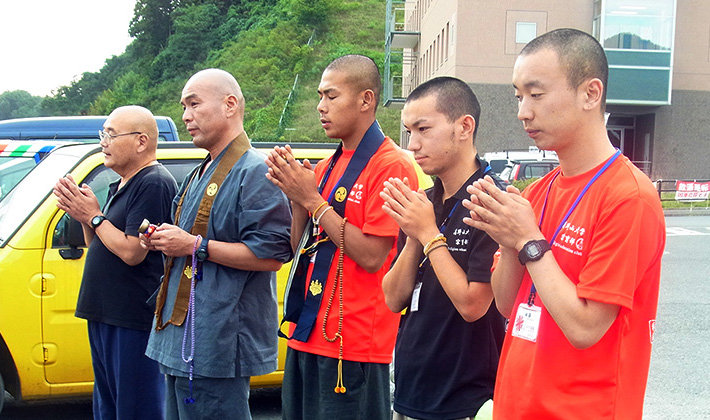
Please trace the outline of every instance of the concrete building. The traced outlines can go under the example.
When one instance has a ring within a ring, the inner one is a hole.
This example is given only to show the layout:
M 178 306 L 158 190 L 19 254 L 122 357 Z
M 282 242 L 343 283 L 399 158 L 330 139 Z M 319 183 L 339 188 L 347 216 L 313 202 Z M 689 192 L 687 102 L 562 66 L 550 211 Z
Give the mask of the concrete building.
M 594 35 L 604 46 L 610 66 L 607 106 L 609 136 L 613 143 L 653 179 L 710 179 L 710 24 L 710 2 L 695 0 L 539 0 L 534 2 L 518 0 L 387 0 L 387 19 L 384 106 L 401 106 L 408 93 L 421 82 L 440 75 L 451 75 L 462 79 L 470 84 L 482 104 L 482 113 L 477 143 L 481 153 L 513 149 L 523 149 L 533 145 L 517 119 L 517 106 L 511 83 L 513 65 L 518 53 L 529 40 L 553 29 L 564 27 L 576 28 Z

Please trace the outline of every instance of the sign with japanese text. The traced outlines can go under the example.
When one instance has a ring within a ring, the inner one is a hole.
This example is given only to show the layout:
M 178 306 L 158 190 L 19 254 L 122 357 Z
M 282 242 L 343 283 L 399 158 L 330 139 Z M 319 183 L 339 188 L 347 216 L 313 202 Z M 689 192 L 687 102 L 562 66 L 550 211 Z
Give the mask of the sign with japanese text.
M 678 180 L 676 183 L 676 192 L 675 199 L 678 201 L 705 201 L 709 199 L 710 189 L 710 182 L 684 181 Z

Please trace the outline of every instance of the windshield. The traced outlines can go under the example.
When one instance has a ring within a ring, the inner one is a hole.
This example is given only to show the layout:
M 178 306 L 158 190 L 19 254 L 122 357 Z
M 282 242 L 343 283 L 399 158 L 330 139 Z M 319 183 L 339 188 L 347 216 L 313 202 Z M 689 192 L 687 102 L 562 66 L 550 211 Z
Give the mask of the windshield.
M 33 158 L 19 157 L 15 158 L 5 157 L 0 157 L 0 200 L 12 190 L 20 181 L 36 164 L 35 159 Z
M 7 240 L 21 225 L 30 214 L 51 192 L 53 187 L 59 178 L 70 171 L 77 161 L 76 156 L 60 153 L 52 153 L 43 160 L 41 164 L 29 169 L 23 178 L 18 179 L 15 187 L 8 191 L 0 201 L 0 247 L 4 246 Z
M 513 167 L 512 165 L 508 165 L 502 170 L 499 176 L 504 180 L 508 181 L 512 181 L 510 178 Z

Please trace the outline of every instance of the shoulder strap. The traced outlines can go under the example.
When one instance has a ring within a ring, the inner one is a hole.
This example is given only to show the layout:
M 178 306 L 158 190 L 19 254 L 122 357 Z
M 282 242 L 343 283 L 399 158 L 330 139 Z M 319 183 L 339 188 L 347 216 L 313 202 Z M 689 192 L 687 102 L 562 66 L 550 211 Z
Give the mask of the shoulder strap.
M 278 333 L 281 337 L 306 342 L 314 325 L 328 278 L 328 274 L 337 246 L 331 241 L 322 239 L 314 246 L 308 246 L 314 242 L 309 220 L 301 240 L 301 247 L 294 258 L 284 299 L 284 317 L 281 323 L 288 322 L 297 323 L 292 337 L 287 337 L 280 329 Z M 347 198 L 351 189 L 362 172 L 384 141 L 385 137 L 376 120 L 370 127 L 359 144 L 344 173 L 337 182 L 330 194 L 328 201 L 340 216 L 344 217 Z M 325 182 L 342 151 L 342 142 L 332 157 L 329 167 L 324 176 L 319 189 L 321 193 Z M 315 260 L 308 291 L 305 290 L 310 261 L 315 254 Z
M 224 180 L 235 164 L 250 147 L 249 141 L 245 133 L 241 133 L 227 148 L 218 164 L 204 192 L 190 233 L 207 237 L 209 217 L 214 200 Z M 167 257 L 165 265 L 165 270 L 162 283 L 157 296 L 156 309 L 155 313 L 157 318 L 156 330 L 160 330 L 169 324 L 180 326 L 184 321 L 187 311 L 189 300 L 190 284 L 192 273 L 191 260 L 186 258 L 179 284 L 172 315 L 167 322 L 163 323 L 162 314 L 166 299 L 170 273 L 174 262 L 172 257 Z M 198 171 L 195 171 L 183 192 L 177 206 L 175 217 L 175 224 L 179 225 L 183 202 L 187 192 Z

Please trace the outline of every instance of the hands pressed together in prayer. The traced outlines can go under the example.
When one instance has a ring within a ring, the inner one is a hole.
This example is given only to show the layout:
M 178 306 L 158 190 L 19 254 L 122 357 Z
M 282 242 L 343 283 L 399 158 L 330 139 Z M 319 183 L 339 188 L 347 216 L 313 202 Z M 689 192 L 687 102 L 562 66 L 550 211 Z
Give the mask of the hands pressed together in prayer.
M 382 208 L 384 212 L 393 218 L 408 237 L 418 240 L 422 245 L 426 244 L 434 237 L 440 233 L 436 225 L 433 205 L 423 190 L 413 191 L 410 186 L 408 179 L 391 178 L 385 182 L 383 190 L 379 195 L 385 202 Z
M 464 200 L 462 205 L 470 211 L 470 217 L 463 219 L 464 223 L 473 227 L 484 231 L 501 246 L 519 251 L 526 242 L 532 239 L 540 238 L 541 234 L 531 205 L 528 200 L 523 197 L 518 189 L 512 185 L 507 187 L 505 191 L 500 190 L 489 176 L 476 181 L 467 187 L 467 192 L 471 195 L 469 200 Z
M 320 204 L 323 200 L 318 192 L 313 167 L 308 159 L 304 159 L 303 163 L 299 162 L 294 156 L 290 144 L 283 147 L 275 147 L 268 155 L 266 162 L 268 169 L 266 177 L 283 191 L 292 202 L 301 206 L 307 210 L 312 210 Z
M 102 212 L 97 199 L 90 187 L 84 183 L 80 188 L 69 173 L 56 183 L 53 192 L 57 199 L 57 207 L 64 211 L 72 217 L 85 225 L 89 225 L 92 218 Z

